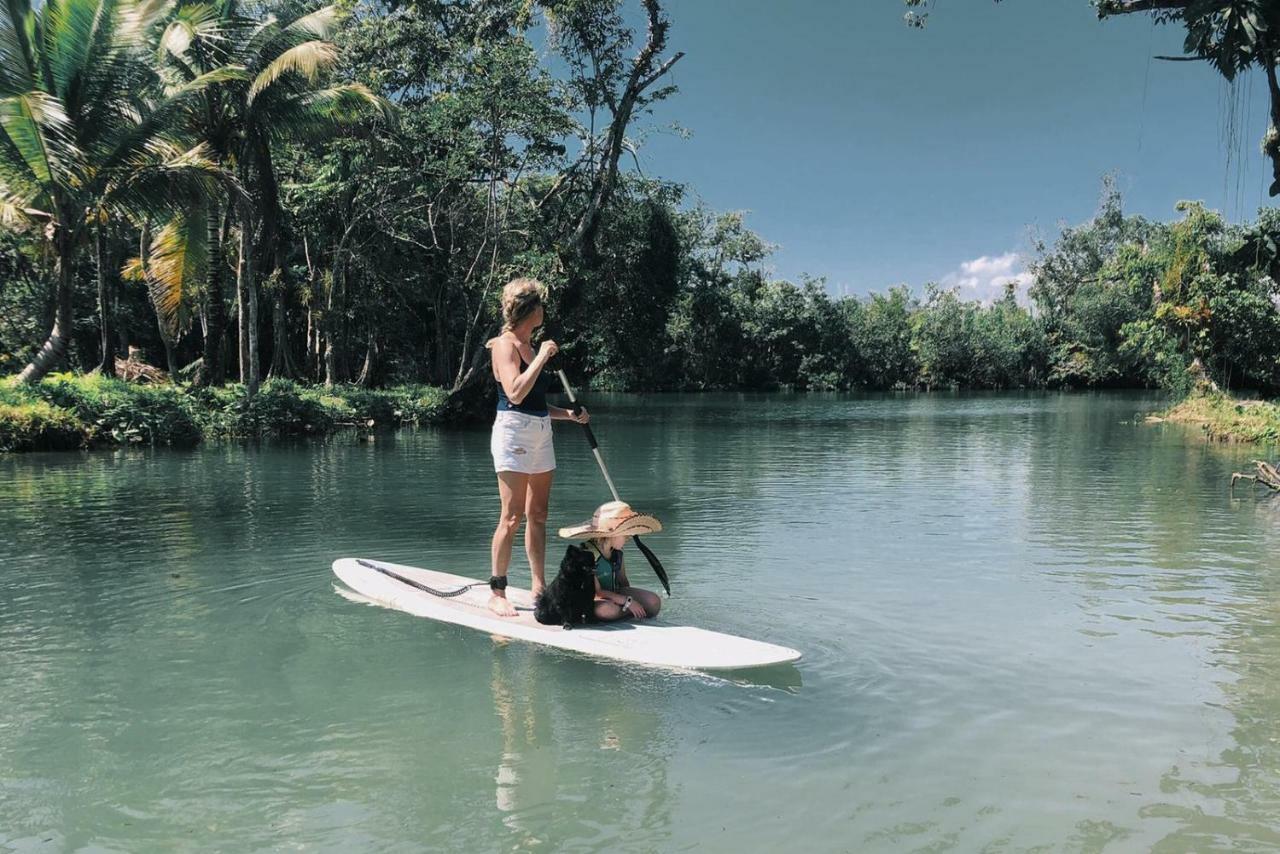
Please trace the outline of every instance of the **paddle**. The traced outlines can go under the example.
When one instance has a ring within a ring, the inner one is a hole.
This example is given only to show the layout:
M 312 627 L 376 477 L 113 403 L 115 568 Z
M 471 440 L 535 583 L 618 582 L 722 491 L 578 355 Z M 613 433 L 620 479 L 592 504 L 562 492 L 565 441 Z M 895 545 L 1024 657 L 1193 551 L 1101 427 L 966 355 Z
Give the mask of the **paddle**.
M 591 447 L 593 454 L 606 481 L 615 501 L 620 501 L 621 499 L 606 467 L 595 436 L 589 424 L 581 424 Z M 656 556 L 641 540 L 639 536 L 633 536 L 636 545 L 644 555 L 662 584 L 666 593 L 670 595 L 671 591 L 666 571 Z M 571 386 L 563 370 L 558 368 L 557 373 L 564 389 L 572 404 L 575 412 L 580 411 L 581 407 Z

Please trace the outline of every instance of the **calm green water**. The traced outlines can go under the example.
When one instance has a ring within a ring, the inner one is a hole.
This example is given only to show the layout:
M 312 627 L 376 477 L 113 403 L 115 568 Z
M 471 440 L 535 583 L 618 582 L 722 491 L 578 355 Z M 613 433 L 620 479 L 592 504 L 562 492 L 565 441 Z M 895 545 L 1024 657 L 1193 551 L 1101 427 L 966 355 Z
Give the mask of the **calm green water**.
M 1127 396 L 937 396 L 909 397 L 610 397 L 594 406 L 601 443 L 625 498 L 661 516 L 671 531 L 648 539 L 670 569 L 675 593 L 664 616 L 801 648 L 803 662 L 737 682 L 604 664 L 346 601 L 334 593 L 328 564 L 339 555 L 361 554 L 486 577 L 488 538 L 498 509 L 485 431 L 420 432 L 297 446 L 19 456 L 0 459 L 0 849 L 23 851 L 458 851 L 569 850 L 1010 851 L 1277 850 L 1280 834 L 1280 506 L 1242 489 L 1231 499 L 1225 478 L 1252 450 L 1208 446 L 1183 428 L 1142 424 L 1159 399 Z M 580 436 L 561 429 L 551 524 L 574 522 L 607 496 Z M 648 576 L 633 554 L 633 580 Z M 523 557 L 512 570 L 526 584 Z

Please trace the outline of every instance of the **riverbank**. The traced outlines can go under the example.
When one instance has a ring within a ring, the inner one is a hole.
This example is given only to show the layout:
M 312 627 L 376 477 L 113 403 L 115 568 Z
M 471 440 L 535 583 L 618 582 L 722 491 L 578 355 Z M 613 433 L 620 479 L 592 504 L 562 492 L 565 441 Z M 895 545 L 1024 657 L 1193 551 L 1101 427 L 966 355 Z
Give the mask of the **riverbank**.
M 1240 400 L 1225 394 L 1215 392 L 1188 397 L 1161 416 L 1164 420 L 1201 426 L 1207 437 L 1216 441 L 1272 443 L 1280 442 L 1280 407 L 1277 403 L 1259 400 Z
M 445 418 L 449 394 L 442 388 L 414 384 L 373 390 L 357 386 L 306 386 L 287 380 L 269 379 L 251 399 L 239 383 L 219 388 L 184 388 L 170 384 L 136 384 L 100 375 L 54 374 L 34 387 L 9 380 L 0 385 L 0 451 L 37 451 L 138 444 L 188 447 L 213 438 L 270 438 L 325 434 L 344 427 L 411 426 L 437 423 Z

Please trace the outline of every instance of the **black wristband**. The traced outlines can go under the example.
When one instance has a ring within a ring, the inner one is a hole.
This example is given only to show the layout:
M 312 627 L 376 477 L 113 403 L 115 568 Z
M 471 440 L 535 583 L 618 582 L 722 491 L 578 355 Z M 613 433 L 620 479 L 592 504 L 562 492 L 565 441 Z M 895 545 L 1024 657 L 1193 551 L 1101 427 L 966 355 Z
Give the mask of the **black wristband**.
M 493 575 L 489 580 L 489 585 L 492 591 L 498 591 L 505 590 L 507 586 L 507 578 L 504 576 L 499 576 Z

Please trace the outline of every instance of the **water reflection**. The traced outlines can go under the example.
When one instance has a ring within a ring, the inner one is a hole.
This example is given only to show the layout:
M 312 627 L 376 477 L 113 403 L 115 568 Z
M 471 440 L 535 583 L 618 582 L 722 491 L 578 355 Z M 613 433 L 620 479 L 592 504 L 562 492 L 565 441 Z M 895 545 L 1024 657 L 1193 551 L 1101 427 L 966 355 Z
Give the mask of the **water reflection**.
M 662 849 L 672 829 L 671 809 L 678 792 L 667 779 L 674 745 L 666 726 L 669 680 L 679 676 L 631 670 L 494 638 L 491 688 L 499 732 L 493 803 L 515 849 L 578 846 L 595 850 L 643 840 L 646 846 Z

